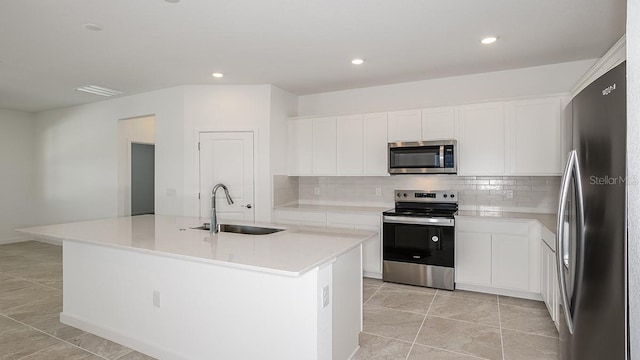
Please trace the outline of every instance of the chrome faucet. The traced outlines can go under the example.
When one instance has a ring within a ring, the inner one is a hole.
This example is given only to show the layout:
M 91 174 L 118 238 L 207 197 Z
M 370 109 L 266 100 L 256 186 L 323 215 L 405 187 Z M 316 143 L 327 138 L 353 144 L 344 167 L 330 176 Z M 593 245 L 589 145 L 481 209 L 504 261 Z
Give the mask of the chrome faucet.
M 219 188 L 223 188 L 228 204 L 230 205 L 234 203 L 230 195 L 227 187 L 223 183 L 218 183 L 213 187 L 212 192 L 211 199 L 212 205 L 210 225 L 210 233 L 219 233 L 219 226 L 217 222 L 216 203 L 216 193 Z

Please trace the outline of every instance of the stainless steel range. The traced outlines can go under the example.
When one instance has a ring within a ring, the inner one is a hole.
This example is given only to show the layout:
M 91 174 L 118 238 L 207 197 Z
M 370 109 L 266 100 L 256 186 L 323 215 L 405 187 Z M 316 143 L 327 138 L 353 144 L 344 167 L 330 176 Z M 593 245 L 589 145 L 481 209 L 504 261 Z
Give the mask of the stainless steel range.
M 394 194 L 395 198 L 395 209 L 383 212 L 383 280 L 391 282 L 453 290 L 455 286 L 454 281 L 455 274 L 454 269 L 455 215 L 458 209 L 458 195 L 455 191 L 396 190 Z

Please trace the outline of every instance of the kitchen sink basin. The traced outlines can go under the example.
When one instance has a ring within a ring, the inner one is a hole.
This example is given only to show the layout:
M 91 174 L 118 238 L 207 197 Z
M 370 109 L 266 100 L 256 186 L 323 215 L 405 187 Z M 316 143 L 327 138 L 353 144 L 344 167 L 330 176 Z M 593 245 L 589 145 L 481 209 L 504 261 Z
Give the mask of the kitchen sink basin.
M 262 227 L 241 225 L 227 224 L 221 224 L 219 227 L 219 231 L 222 232 L 234 233 L 250 235 L 265 235 L 274 233 L 279 232 L 286 229 L 272 228 Z M 206 222 L 203 226 L 195 227 L 193 229 L 209 231 L 209 224 Z

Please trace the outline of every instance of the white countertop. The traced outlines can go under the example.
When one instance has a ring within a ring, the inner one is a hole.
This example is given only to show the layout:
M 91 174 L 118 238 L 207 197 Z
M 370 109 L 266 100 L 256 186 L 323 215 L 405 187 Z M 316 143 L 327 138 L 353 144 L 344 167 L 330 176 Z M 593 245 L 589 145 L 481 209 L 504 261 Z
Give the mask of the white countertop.
M 311 211 L 345 212 L 364 213 L 373 213 L 379 215 L 381 215 L 382 212 L 393 208 L 393 205 L 383 207 L 373 206 L 360 206 L 338 205 L 326 205 L 304 204 L 293 204 L 291 205 L 286 205 L 280 206 L 273 208 L 276 210 L 288 210 Z
M 226 233 L 211 234 L 207 231 L 191 229 L 209 220 L 192 217 L 180 217 L 152 215 L 133 216 L 72 223 L 25 228 L 17 230 L 39 238 L 76 241 L 128 249 L 135 251 L 257 271 L 273 273 L 290 276 L 298 276 L 307 271 L 331 260 L 355 247 L 375 235 L 374 232 L 327 228 L 272 225 L 274 224 L 246 224 L 246 225 L 282 228 L 287 230 L 267 235 L 249 235 Z M 240 222 L 223 222 L 239 224 Z
M 555 214 L 528 213 L 510 212 L 497 212 L 475 211 L 470 211 L 462 210 L 458 212 L 457 217 L 467 217 L 482 218 L 484 217 L 494 219 L 503 219 L 507 220 L 511 219 L 516 220 L 537 220 L 550 231 L 554 234 L 556 233 L 556 223 L 557 219 Z

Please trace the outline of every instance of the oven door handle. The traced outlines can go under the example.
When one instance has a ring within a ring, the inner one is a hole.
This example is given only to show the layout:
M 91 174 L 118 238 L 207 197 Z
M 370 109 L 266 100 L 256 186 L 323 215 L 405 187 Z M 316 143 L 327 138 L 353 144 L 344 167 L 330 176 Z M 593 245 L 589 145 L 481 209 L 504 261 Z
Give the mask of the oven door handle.
M 383 216 L 383 223 L 404 224 L 429 225 L 446 226 L 453 227 L 455 223 L 454 219 L 438 218 L 426 218 L 414 217 L 392 216 Z

